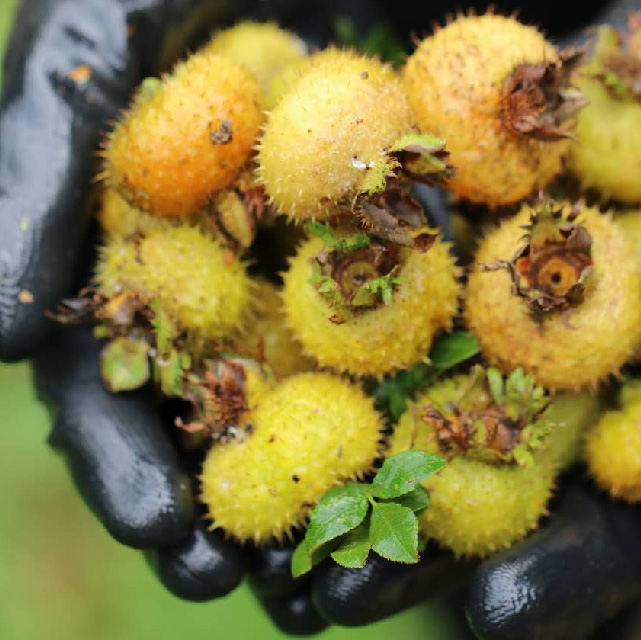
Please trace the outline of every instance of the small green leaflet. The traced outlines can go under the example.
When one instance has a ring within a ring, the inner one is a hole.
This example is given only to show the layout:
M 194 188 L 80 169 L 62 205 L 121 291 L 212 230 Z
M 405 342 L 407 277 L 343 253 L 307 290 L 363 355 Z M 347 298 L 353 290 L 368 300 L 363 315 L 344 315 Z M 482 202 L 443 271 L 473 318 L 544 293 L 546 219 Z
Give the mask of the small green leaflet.
M 374 497 L 385 499 L 392 499 L 406 494 L 412 491 L 431 475 L 445 466 L 445 461 L 442 457 L 417 450 L 409 450 L 398 454 L 386 460 L 374 479 L 371 490 Z
M 388 503 L 374 503 L 370 529 L 370 541 L 373 550 L 383 557 L 390 560 L 403 563 L 418 563 L 418 521 L 413 511 L 404 506 L 392 502 Z
M 431 351 L 429 357 L 430 364 L 420 363 L 409 369 L 383 379 L 376 390 L 375 397 L 377 409 L 387 412 L 393 421 L 397 421 L 407 408 L 407 400 L 413 397 L 422 388 L 433 382 L 436 378 L 457 365 L 479 354 L 480 348 L 476 339 L 473 335 L 465 331 L 456 331 L 444 336 L 436 342 Z
M 304 539 L 297 547 L 292 557 L 291 565 L 292 575 L 297 577 L 306 573 L 316 564 L 330 555 L 335 562 L 349 568 L 363 568 L 371 550 L 390 560 L 403 563 L 416 563 L 419 558 L 418 522 L 417 515 L 429 506 L 429 495 L 421 483 L 446 464 L 444 459 L 418 450 L 409 450 L 386 459 L 371 484 L 351 484 L 330 489 L 321 499 L 314 510 Z
M 326 224 L 313 220 L 311 220 L 306 223 L 306 228 L 309 233 L 322 239 L 328 249 L 334 250 L 351 251 L 366 248 L 371 244 L 371 239 L 367 234 L 359 233 L 343 237 L 337 236 Z
M 309 527 L 305 538 L 309 549 L 313 551 L 322 545 L 350 531 L 360 524 L 366 517 L 369 506 L 368 496 L 364 485 L 352 484 L 330 489 L 321 499 L 313 512 Z
M 365 564 L 371 549 L 371 544 L 369 538 L 369 522 L 364 522 L 346 535 L 339 548 L 331 554 L 332 559 L 337 563 L 347 568 L 362 568 Z

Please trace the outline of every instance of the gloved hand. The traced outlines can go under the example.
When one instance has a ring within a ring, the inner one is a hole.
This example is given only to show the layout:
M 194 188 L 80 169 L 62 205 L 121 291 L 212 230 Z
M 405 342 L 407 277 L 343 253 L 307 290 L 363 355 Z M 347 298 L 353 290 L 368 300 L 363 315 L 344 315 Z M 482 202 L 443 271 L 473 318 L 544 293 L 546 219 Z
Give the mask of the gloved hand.
M 567 494 L 550 525 L 521 545 L 478 566 L 457 562 L 448 553 L 429 551 L 418 566 L 398 566 L 373 556 L 362 571 L 345 570 L 328 562 L 306 579 L 294 581 L 289 573 L 290 548 L 269 547 L 251 554 L 203 529 L 186 472 L 190 459 L 180 459 L 159 411 L 144 392 L 112 396 L 105 391 L 98 375 L 98 347 L 85 329 L 57 331 L 46 347 L 40 347 L 51 328 L 43 313 L 78 288 L 85 259 L 87 194 L 96 167 L 93 161 L 100 133 L 108 120 L 113 119 L 141 78 L 167 66 L 211 27 L 245 15 L 275 18 L 321 44 L 329 33 L 331 4 L 365 21 L 378 19 L 376 3 L 213 0 L 26 0 L 20 12 L 5 62 L 5 86 L 0 107 L 0 358 L 9 361 L 36 354 L 36 380 L 40 396 L 49 403 L 56 419 L 50 442 L 65 455 L 83 498 L 116 540 L 147 551 L 148 559 L 166 588 L 182 597 L 199 601 L 222 595 L 234 588 L 250 565 L 252 587 L 278 625 L 292 633 L 313 633 L 331 622 L 348 625 L 366 624 L 452 588 L 471 576 L 467 611 L 473 627 L 483 638 L 583 638 L 599 619 L 613 613 L 641 592 L 641 546 L 638 541 L 639 512 L 577 489 Z M 413 9 L 389 2 L 387 17 L 408 17 Z M 84 65 L 91 71 L 88 81 L 75 71 Z

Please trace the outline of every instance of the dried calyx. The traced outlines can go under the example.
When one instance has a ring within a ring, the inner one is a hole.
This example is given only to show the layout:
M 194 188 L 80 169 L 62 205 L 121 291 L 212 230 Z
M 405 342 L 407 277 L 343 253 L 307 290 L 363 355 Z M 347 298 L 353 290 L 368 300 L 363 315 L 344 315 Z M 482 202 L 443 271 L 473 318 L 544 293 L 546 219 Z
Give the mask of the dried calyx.
M 307 227 L 310 232 L 322 238 L 325 243 L 325 249 L 312 258 L 312 276 L 309 282 L 335 311 L 329 320 L 339 324 L 344 322 L 355 313 L 374 308 L 382 304 L 389 304 L 392 300 L 394 290 L 406 280 L 398 275 L 408 249 L 389 242 L 380 242 L 363 233 L 348 235 L 336 235 L 329 227 L 317 222 L 310 222 Z
M 248 377 L 251 372 L 264 379 L 268 379 L 268 374 L 258 361 L 231 355 L 215 360 L 206 360 L 198 371 L 189 372 L 183 379 L 180 397 L 191 403 L 191 415 L 188 423 L 178 418 L 175 425 L 189 433 L 197 433 L 202 434 L 216 441 L 226 441 L 230 439 L 241 439 L 252 432 L 251 422 L 247 419 L 249 410 L 248 393 Z
M 562 207 L 557 206 L 551 201 L 541 201 L 532 215 L 523 238 L 523 244 L 511 259 L 481 265 L 481 270 L 488 271 L 507 269 L 512 279 L 514 293 L 526 300 L 535 318 L 542 321 L 546 314 L 553 311 L 565 312 L 581 304 L 585 296 L 593 270 L 592 249 L 592 237 L 586 228 L 576 221 L 579 210 L 575 208 L 565 215 Z
M 505 379 L 497 369 L 476 366 L 471 372 L 456 399 L 441 406 L 430 403 L 417 408 L 419 418 L 433 428 L 441 452 L 447 457 L 463 455 L 492 464 L 517 464 L 524 467 L 533 463 L 533 452 L 545 445 L 548 434 L 558 425 L 546 420 L 544 415 L 550 404 L 550 399 L 543 388 L 536 386 L 534 378 L 517 369 Z M 478 402 L 479 397 L 486 398 L 483 402 Z
M 595 63 L 598 69 L 596 76 L 607 88 L 614 98 L 621 100 L 641 101 L 641 12 L 630 11 L 628 15 L 628 26 L 627 33 L 621 33 L 612 26 L 603 26 L 599 28 L 595 50 Z
M 360 166 L 356 157 L 352 165 L 365 171 L 357 198 L 344 202 L 342 217 L 349 219 L 355 216 L 361 229 L 386 241 L 423 251 L 430 247 L 435 236 L 428 227 L 422 207 L 411 195 L 409 188 L 411 182 L 421 182 L 432 185 L 441 184 L 453 175 L 454 170 L 447 160 L 449 154 L 445 149 L 445 141 L 428 135 L 410 134 L 403 137 L 387 150 L 385 160 L 373 166 Z
M 527 136 L 544 141 L 553 141 L 571 137 L 576 113 L 588 103 L 587 99 L 579 90 L 571 85 L 572 75 L 581 63 L 584 55 L 583 49 L 571 48 L 560 53 L 557 60 L 535 64 L 525 63 L 516 67 L 503 83 L 499 111 L 499 116 L 504 126 L 515 134 Z

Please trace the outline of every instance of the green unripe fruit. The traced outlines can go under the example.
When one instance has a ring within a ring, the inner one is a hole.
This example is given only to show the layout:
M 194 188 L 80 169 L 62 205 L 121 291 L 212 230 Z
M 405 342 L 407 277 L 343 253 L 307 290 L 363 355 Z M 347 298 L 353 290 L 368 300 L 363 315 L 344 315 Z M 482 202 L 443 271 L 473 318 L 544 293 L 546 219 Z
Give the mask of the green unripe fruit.
M 150 305 L 159 304 L 164 314 L 174 322 L 180 330 L 192 333 L 199 338 L 214 340 L 225 338 L 239 328 L 249 311 L 251 284 L 244 265 L 216 241 L 196 227 L 184 226 L 175 227 L 167 224 L 164 228 L 151 230 L 140 238 L 114 239 L 102 248 L 96 270 L 95 280 L 100 294 L 111 297 L 125 293 L 132 293 L 147 301 Z
M 613 199 L 629 203 L 641 203 L 641 181 L 637 178 L 641 172 L 641 95 L 638 90 L 641 80 L 641 66 L 637 42 L 637 51 L 625 51 L 619 34 L 613 27 L 603 26 L 598 29 L 595 49 L 592 61 L 582 69 L 578 77 L 577 84 L 589 100 L 589 104 L 579 115 L 576 130 L 576 143 L 572 145 L 568 166 L 579 179 L 584 188 L 593 188 L 599 191 L 604 200 Z M 640 35 L 637 24 L 636 33 L 632 30 L 629 38 L 639 40 Z M 628 90 L 627 85 L 636 89 L 634 94 Z
M 214 525 L 240 541 L 252 540 L 258 543 L 288 535 L 293 528 L 302 525 L 315 504 L 331 486 L 360 477 L 371 469 L 379 450 L 381 435 L 379 417 L 370 398 L 357 386 L 325 373 L 307 373 L 289 378 L 263 397 L 258 406 L 245 420 L 252 428 L 252 433 L 243 440 L 234 440 L 212 447 L 205 461 L 202 476 L 202 500 L 207 506 Z

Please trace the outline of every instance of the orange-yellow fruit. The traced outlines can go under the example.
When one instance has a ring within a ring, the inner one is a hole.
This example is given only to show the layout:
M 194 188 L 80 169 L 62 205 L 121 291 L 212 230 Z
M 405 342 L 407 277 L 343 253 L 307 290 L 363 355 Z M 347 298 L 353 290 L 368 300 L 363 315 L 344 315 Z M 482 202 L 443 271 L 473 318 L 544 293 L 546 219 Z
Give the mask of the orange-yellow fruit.
M 641 502 L 641 401 L 635 401 L 619 410 L 606 413 L 601 420 L 588 434 L 585 449 L 585 455 L 590 472 L 599 486 L 616 498 L 621 498 L 630 502 Z
M 380 447 L 380 420 L 371 400 L 358 386 L 326 373 L 305 373 L 287 379 L 263 397 L 255 410 L 246 416 L 246 422 L 252 425 L 253 432 L 242 440 L 234 440 L 212 447 L 204 463 L 202 477 L 202 500 L 207 506 L 213 524 L 239 540 L 269 541 L 272 537 L 281 538 L 295 527 L 303 524 L 314 505 L 330 487 L 359 477 L 371 469 Z
M 569 148 L 569 139 L 542 140 L 533 135 L 517 133 L 504 124 L 502 94 L 505 82 L 519 65 L 541 65 L 559 60 L 557 51 L 537 29 L 521 24 L 513 18 L 493 15 L 460 17 L 422 41 L 407 63 L 403 75 L 405 87 L 418 124 L 422 131 L 444 138 L 456 173 L 446 186 L 457 195 L 475 202 L 497 205 L 517 202 L 545 185 L 562 170 L 562 158 Z
M 321 238 L 314 238 L 303 244 L 284 276 L 285 284 L 283 298 L 287 322 L 307 353 L 322 365 L 360 375 L 378 375 L 408 367 L 425 359 L 434 338 L 439 331 L 449 328 L 458 307 L 458 294 L 457 271 L 448 246 L 439 240 L 425 253 L 409 250 L 396 275 L 403 280 L 394 291 L 390 303 L 357 311 L 340 324 L 330 321 L 336 312 L 310 282 L 313 274 L 311 259 L 326 248 Z
M 364 190 L 365 181 L 369 174 L 389 162 L 387 155 L 388 149 L 404 135 L 411 132 L 412 118 L 400 81 L 391 67 L 371 58 L 344 51 L 333 55 L 317 66 L 312 66 L 280 101 L 269 115 L 258 153 L 259 174 L 268 196 L 279 211 L 299 220 L 310 218 L 323 218 L 337 211 L 339 201 L 344 205 Z
M 105 165 L 103 175 L 108 185 L 116 189 L 133 205 L 158 216 L 187 216 L 199 212 L 212 194 L 230 185 L 249 158 L 263 119 L 260 87 L 250 72 L 231 60 L 201 51 L 178 64 L 171 74 L 160 80 L 144 81 L 131 106 L 109 137 L 104 152 Z
M 244 66 L 256 76 L 263 90 L 266 90 L 273 78 L 279 74 L 286 67 L 304 58 L 308 49 L 304 42 L 294 34 L 288 31 L 281 29 L 274 23 L 263 23 L 243 22 L 215 34 L 205 48 L 207 52 L 226 57 Z
M 247 331 L 243 336 L 240 342 L 242 352 L 246 350 L 262 359 L 270 368 L 278 379 L 282 379 L 301 372 L 313 370 L 316 365 L 312 359 L 304 355 L 302 347 L 287 326 L 281 297 L 276 286 L 265 280 L 259 280 L 253 298 L 253 318 Z
M 480 265 L 489 265 L 498 260 L 510 260 L 523 244 L 524 227 L 530 220 L 532 209 L 526 205 L 516 216 L 504 222 L 484 238 L 477 253 L 475 267 L 469 277 L 465 293 L 465 315 L 469 329 L 478 337 L 484 354 L 490 362 L 507 373 L 520 366 L 533 375 L 542 386 L 557 389 L 573 389 L 595 384 L 609 374 L 617 372 L 633 353 L 641 339 L 641 276 L 631 244 L 611 216 L 602 214 L 598 210 L 581 205 L 577 222 L 588 231 L 592 239 L 592 271 L 586 284 L 584 300 L 565 312 L 551 311 L 540 320 L 534 317 L 527 300 L 514 293 L 512 280 L 507 270 L 481 271 Z

